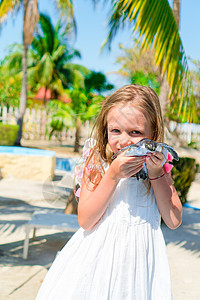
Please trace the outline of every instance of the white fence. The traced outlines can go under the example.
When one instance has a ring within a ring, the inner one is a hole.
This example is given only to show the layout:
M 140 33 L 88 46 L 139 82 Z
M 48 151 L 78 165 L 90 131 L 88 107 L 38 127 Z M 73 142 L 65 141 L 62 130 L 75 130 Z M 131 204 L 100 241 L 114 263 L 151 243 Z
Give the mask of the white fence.
M 42 109 L 34 109 L 26 108 L 23 125 L 23 138 L 26 140 L 49 140 L 49 134 L 51 131 L 50 122 L 51 120 L 49 115 L 48 117 L 46 110 Z M 16 124 L 16 119 L 18 115 L 18 108 L 9 107 L 9 108 L 0 106 L 0 121 L 4 124 Z M 50 140 L 58 140 L 66 143 L 72 145 L 74 142 L 75 132 L 75 128 L 71 128 L 67 130 L 65 128 L 60 132 L 54 132 Z M 87 121 L 82 130 L 83 139 L 87 138 L 87 136 L 89 129 L 89 124 Z
M 23 138 L 29 140 L 48 140 L 51 129 L 49 125 L 50 123 L 50 118 L 44 109 L 34 109 L 26 108 L 24 119 L 23 130 Z M 195 142 L 200 143 L 200 124 L 178 123 L 170 121 L 170 130 L 172 133 L 175 129 L 182 139 L 184 139 L 188 143 Z M 16 118 L 18 114 L 18 108 L 9 107 L 9 109 L 0 106 L 0 121 L 5 124 L 16 124 Z M 69 130 L 63 129 L 63 131 L 58 133 L 53 133 L 51 140 L 57 140 L 64 141 L 69 144 L 71 144 L 74 142 L 75 130 L 74 128 L 70 128 Z M 83 140 L 88 137 L 89 127 L 89 122 L 87 122 L 83 128 L 82 134 Z
M 179 123 L 172 121 L 170 121 L 169 128 L 171 132 L 176 131 L 176 132 L 180 137 L 180 138 L 184 140 L 189 144 L 192 142 L 200 143 L 200 124 L 188 123 Z

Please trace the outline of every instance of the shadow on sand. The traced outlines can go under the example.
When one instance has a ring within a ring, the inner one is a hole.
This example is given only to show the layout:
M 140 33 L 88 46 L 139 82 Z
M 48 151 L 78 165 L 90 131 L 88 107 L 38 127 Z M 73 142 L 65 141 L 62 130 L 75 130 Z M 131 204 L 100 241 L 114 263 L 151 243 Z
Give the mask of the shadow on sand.
M 22 257 L 24 242 L 23 235 L 25 239 L 24 225 L 31 219 L 32 214 L 36 211 L 51 212 L 55 212 L 64 213 L 64 209 L 62 208 L 47 207 L 35 205 L 29 203 L 19 199 L 13 198 L 0 197 L 0 212 L 1 216 L 0 225 L 0 235 L 5 237 L 0 240 L 6 240 L 7 236 L 9 241 L 13 239 L 13 242 L 3 243 L 1 242 L 0 246 L 0 264 L 5 266 L 6 265 L 10 266 L 27 265 L 40 265 L 45 267 L 50 265 L 54 259 L 56 255 L 57 251 L 61 250 L 61 249 L 71 237 L 74 233 L 65 232 L 61 232 L 55 233 L 55 230 L 53 231 L 49 229 L 45 235 L 41 235 L 40 228 L 36 234 L 36 238 L 33 242 L 31 234 L 30 233 L 29 248 L 29 255 L 27 260 L 24 260 Z
M 175 230 L 172 230 L 168 228 L 165 224 L 162 224 L 162 229 L 164 236 L 166 244 L 172 243 L 176 245 L 178 245 L 193 253 L 198 255 L 200 258 L 200 211 L 188 208 L 183 208 L 183 218 L 181 226 Z
M 24 225 L 25 224 L 30 220 L 31 216 L 35 211 L 52 212 L 61 212 L 65 211 L 61 208 L 48 207 L 33 205 L 29 202 L 29 203 L 19 199 L 12 198 L 0 197 L 0 213 L 3 217 L 0 221 L 0 234 L 4 233 L 13 234 L 19 227 Z M 9 216 L 6 219 L 5 216 Z
M 24 241 L 22 238 L 23 234 L 21 232 L 19 240 L 16 237 L 13 242 L 5 243 L 0 245 L 0 263 L 4 265 L 14 266 L 19 265 L 40 265 L 46 268 L 50 266 L 56 255 L 57 251 L 60 251 L 74 233 L 60 232 L 57 233 L 49 231 L 45 235 L 41 235 L 39 229 L 33 242 L 30 237 L 29 252 L 28 260 L 23 260 L 22 256 Z M 9 218 L 1 220 L 0 227 L 0 234 L 11 235 L 15 233 L 17 237 L 18 230 L 23 230 L 23 226 L 28 222 L 33 212 L 41 210 L 48 212 L 63 212 L 63 209 L 58 209 L 46 207 L 36 206 L 19 199 L 0 197 L 0 211 L 3 216 L 7 215 Z M 162 229 L 166 243 L 167 244 L 172 243 L 180 246 L 191 252 L 200 256 L 200 212 L 187 208 L 183 208 L 183 221 L 180 227 L 174 231 L 169 229 L 165 224 L 162 224 Z
M 53 261 L 58 251 L 60 251 L 72 236 L 74 234 L 70 232 L 62 232 L 58 233 L 52 233 L 41 236 L 36 236 L 35 240 L 30 239 L 29 248 L 29 253 L 27 261 L 22 258 L 23 246 L 24 240 L 2 244 L 0 246 L 1 250 L 0 254 L 0 258 L 1 264 L 9 266 L 26 266 L 39 265 L 44 267 L 48 269 Z

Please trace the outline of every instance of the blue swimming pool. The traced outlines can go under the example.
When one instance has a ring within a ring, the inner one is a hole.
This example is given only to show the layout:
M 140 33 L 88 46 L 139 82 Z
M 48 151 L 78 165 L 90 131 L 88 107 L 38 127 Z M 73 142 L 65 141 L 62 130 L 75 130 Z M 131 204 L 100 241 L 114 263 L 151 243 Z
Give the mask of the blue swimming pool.
M 67 171 L 73 171 L 78 161 L 78 159 L 76 158 L 63 158 L 57 157 L 56 160 L 56 170 Z
M 0 146 L 0 154 L 5 154 L 22 155 L 39 156 L 48 156 L 53 157 L 55 156 L 55 152 L 53 151 L 45 150 L 41 149 L 29 148 L 24 147 L 10 146 Z

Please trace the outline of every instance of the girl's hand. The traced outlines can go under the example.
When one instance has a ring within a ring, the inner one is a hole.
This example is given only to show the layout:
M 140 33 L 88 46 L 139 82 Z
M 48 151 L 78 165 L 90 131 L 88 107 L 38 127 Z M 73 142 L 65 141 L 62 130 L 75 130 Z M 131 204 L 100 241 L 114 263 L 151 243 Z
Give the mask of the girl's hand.
M 136 157 L 132 157 L 124 156 L 124 153 L 122 153 L 112 162 L 110 166 L 110 170 L 113 176 L 116 180 L 120 180 L 122 178 L 127 178 L 132 176 L 139 172 L 143 167 L 143 165 L 145 161 L 145 156 Z
M 147 170 L 149 178 L 154 178 L 162 175 L 164 171 L 162 164 L 163 166 L 164 157 L 163 153 L 159 152 L 156 151 L 156 152 L 148 154 L 146 158 L 146 162 Z

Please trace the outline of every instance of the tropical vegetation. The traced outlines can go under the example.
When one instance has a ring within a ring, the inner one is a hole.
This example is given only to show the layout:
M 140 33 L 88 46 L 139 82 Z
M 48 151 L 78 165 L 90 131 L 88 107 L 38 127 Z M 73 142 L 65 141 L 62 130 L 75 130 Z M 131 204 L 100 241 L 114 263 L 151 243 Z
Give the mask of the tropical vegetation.
M 160 87 L 162 78 L 159 70 L 158 66 L 155 66 L 154 62 L 154 58 L 153 51 L 151 50 L 143 52 L 140 47 L 138 43 L 135 43 L 133 48 L 126 48 L 120 44 L 120 48 L 122 54 L 117 58 L 116 63 L 120 65 L 120 70 L 116 73 L 126 78 L 129 83 L 135 83 L 140 84 L 145 86 L 149 86 L 153 89 L 159 94 L 160 92 Z
M 173 162 L 174 166 L 172 170 L 172 176 L 174 183 L 174 185 L 177 191 L 181 201 L 182 205 L 183 205 L 187 202 L 187 198 L 190 187 L 195 178 L 197 172 L 199 172 L 199 165 L 194 158 L 186 157 L 182 157 L 178 160 L 180 161 L 175 161 Z
M 81 56 L 79 51 L 70 47 L 69 37 L 71 32 L 71 27 L 63 28 L 60 19 L 55 26 L 55 28 L 50 19 L 47 15 L 40 14 L 40 20 L 32 42 L 31 44 L 30 53 L 31 66 L 29 68 L 29 73 L 31 87 L 37 90 L 42 87 L 46 88 L 45 89 L 44 98 L 44 105 L 46 102 L 46 92 L 49 88 L 51 90 L 52 98 L 56 99 L 58 95 L 62 94 L 64 88 L 68 88 L 72 82 L 73 75 L 73 71 L 79 67 L 70 63 L 73 58 L 78 57 L 80 58 Z
M 68 39 L 71 31 L 62 27 L 59 20 L 55 27 L 47 15 L 41 14 L 39 23 L 32 42 L 27 52 L 27 74 L 28 90 L 35 94 L 41 88 L 45 88 L 44 99 L 44 104 L 46 104 L 46 93 L 49 88 L 51 92 L 51 97 L 55 99 L 60 95 L 62 95 L 64 88 L 69 88 L 72 83 L 75 73 L 88 74 L 88 69 L 76 64 L 72 64 L 71 61 L 74 57 L 81 57 L 79 51 L 70 47 L 70 43 Z M 10 46 L 9 53 L 4 59 L 2 63 L 8 74 L 12 75 L 14 79 L 22 79 L 22 66 L 23 46 L 20 44 L 15 44 Z
M 81 131 L 82 125 L 84 123 L 88 120 L 94 119 L 98 113 L 101 107 L 101 104 L 104 99 L 103 92 L 113 89 L 113 85 L 109 84 L 106 79 L 105 75 L 99 72 L 90 71 L 87 76 L 82 78 L 78 77 L 74 80 L 73 86 L 69 89 L 65 90 L 65 94 L 68 99 L 70 99 L 70 103 L 66 103 L 56 100 L 49 102 L 48 106 L 52 113 L 50 126 L 51 125 L 52 129 L 50 134 L 50 138 L 54 131 L 60 131 L 64 128 L 75 127 L 75 137 L 74 152 L 79 152 Z
M 48 105 L 47 109 L 51 117 L 50 125 L 52 129 L 50 133 L 50 139 L 53 133 L 62 131 L 64 128 L 75 127 L 76 131 L 75 146 L 74 150 L 78 151 L 80 144 L 79 138 L 82 125 L 86 120 L 91 120 L 98 113 L 101 101 L 105 98 L 100 94 L 106 91 L 112 89 L 113 85 L 109 84 L 103 73 L 91 71 L 83 66 L 71 63 L 71 60 L 76 56 L 80 57 L 80 53 L 76 50 L 71 48 L 68 40 L 69 30 L 61 26 L 59 20 L 54 28 L 49 17 L 41 13 L 39 23 L 34 34 L 33 40 L 27 52 L 27 72 L 28 92 L 33 95 L 41 88 L 45 88 L 44 99 L 44 104 L 46 104 L 46 91 L 50 89 L 52 101 Z M 23 46 L 19 44 L 10 45 L 9 53 L 2 62 L 2 66 L 15 81 L 22 79 L 22 68 Z M 52 100 L 58 98 L 61 100 Z
M 14 13 L 18 12 L 21 7 L 24 13 L 23 28 L 23 50 L 22 69 L 23 73 L 22 82 L 21 94 L 19 108 L 19 112 L 17 120 L 17 124 L 19 125 L 19 129 L 18 136 L 16 140 L 16 145 L 20 145 L 20 141 L 22 136 L 22 131 L 23 119 L 25 111 L 27 99 L 27 55 L 28 47 L 31 43 L 33 39 L 33 32 L 36 25 L 39 19 L 38 4 L 38 0 L 15 0 L 11 1 L 7 0 L 2 0 L 0 3 L 0 25 L 5 21 L 9 13 Z M 55 2 L 59 11 L 61 12 L 61 16 L 65 16 L 67 23 L 75 25 L 73 10 L 73 6 L 72 1 L 66 0 L 56 0 Z
M 13 1 L 3 0 L 0 4 L 0 26 L 10 12 L 14 13 L 16 8 L 24 8 L 23 45 L 14 45 L 0 68 L 0 73 L 4 72 L 6 65 L 10 67 L 0 79 L 0 90 L 4 83 L 7 83 L 2 98 L 5 102 L 9 92 L 13 103 L 17 104 L 20 80 L 22 80 L 21 97 L 19 105 L 19 115 L 18 122 L 20 129 L 16 144 L 20 144 L 23 116 L 27 101 L 27 92 L 35 93 L 41 87 L 51 90 L 52 98 L 61 98 L 62 102 L 58 111 L 65 110 L 66 105 L 68 110 L 72 109 L 74 113 L 68 111 L 68 116 L 83 114 L 80 104 L 78 114 L 73 103 L 87 103 L 86 108 L 94 104 L 98 106 L 94 98 L 102 92 L 101 84 L 94 83 L 94 72 L 91 86 L 91 71 L 82 66 L 72 64 L 71 59 L 76 56 L 80 56 L 79 52 L 69 47 L 69 32 L 75 28 L 72 1 L 59 0 L 55 1 L 60 12 L 65 12 L 66 28 L 62 27 L 60 22 L 53 26 L 50 19 L 44 15 L 39 16 L 37 8 L 38 0 L 17 0 Z M 168 0 L 121 0 L 115 1 L 111 0 L 111 15 L 109 21 L 109 33 L 105 44 L 110 48 L 113 40 L 118 31 L 123 28 L 126 23 L 130 24 L 133 34 L 138 31 L 139 37 L 139 47 L 144 50 L 139 52 L 138 48 L 125 49 L 121 45 L 124 55 L 119 60 L 122 66 L 119 72 L 128 77 L 130 82 L 136 82 L 144 85 L 148 84 L 160 94 L 161 102 L 164 113 L 168 109 L 166 116 L 177 120 L 194 122 L 197 118 L 199 108 L 196 104 L 199 98 L 196 88 L 192 88 L 194 81 L 198 86 L 198 73 L 189 71 L 188 62 L 179 33 L 180 0 L 173 0 L 173 10 L 169 4 Z M 52 121 L 52 132 L 71 124 L 66 116 L 61 123 L 61 117 L 57 113 Z M 55 108 L 58 102 L 52 102 L 51 106 L 56 114 Z M 64 102 L 67 97 L 71 99 L 70 104 Z M 46 103 L 46 93 L 44 93 L 44 103 Z M 80 118 L 79 123 L 84 122 L 84 118 Z M 141 63 L 149 59 L 150 63 Z M 16 90 L 10 88 L 11 83 Z M 167 101 L 170 95 L 170 103 Z M 134 62 L 130 61 L 134 57 Z M 12 79 L 8 77 L 12 74 Z
M 4 124 L 0 123 L 0 145 L 7 146 L 13 146 L 15 142 L 19 128 L 18 127 L 20 126 L 16 125 Z
M 0 99 L 1 105 L 8 106 L 14 106 L 14 107 L 19 105 L 19 101 L 21 89 L 21 79 L 10 76 L 10 74 L 7 69 L 4 65 L 0 65 Z
M 144 51 L 151 49 L 153 49 L 154 53 L 155 63 L 160 66 L 161 74 L 163 75 L 162 92 L 160 96 L 161 100 L 164 99 L 166 107 L 168 98 L 164 97 L 164 89 L 168 95 L 169 88 L 167 90 L 164 73 L 170 86 L 170 93 L 171 109 L 177 109 L 178 114 L 182 113 L 183 119 L 190 122 L 195 120 L 196 114 L 196 103 L 192 88 L 191 78 L 188 65 L 188 61 L 184 49 L 179 33 L 179 27 L 180 1 L 178 0 L 173 0 L 173 11 L 168 1 L 169 0 L 123 0 L 115 1 L 111 0 L 111 5 L 112 7 L 108 25 L 109 29 L 109 33 L 104 45 L 110 48 L 112 42 L 118 31 L 124 27 L 128 23 L 131 27 L 133 33 L 137 32 L 139 36 L 138 40 L 141 41 L 141 46 Z

